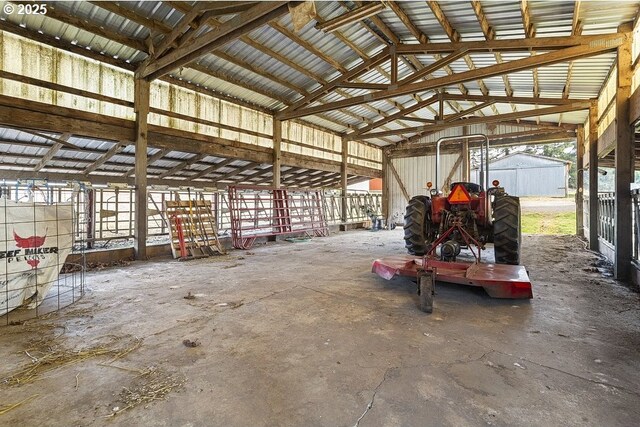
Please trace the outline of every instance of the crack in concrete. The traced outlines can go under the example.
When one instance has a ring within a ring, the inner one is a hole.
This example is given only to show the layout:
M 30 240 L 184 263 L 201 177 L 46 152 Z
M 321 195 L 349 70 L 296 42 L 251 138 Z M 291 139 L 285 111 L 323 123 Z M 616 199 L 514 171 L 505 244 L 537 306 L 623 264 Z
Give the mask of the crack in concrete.
M 362 420 L 372 408 L 374 404 L 375 398 L 380 388 L 387 379 L 387 375 L 391 369 L 397 369 L 397 367 L 391 367 L 386 369 L 384 373 L 383 378 L 380 382 L 375 388 L 371 399 L 367 405 L 364 412 L 363 412 L 354 425 L 354 427 L 359 427 L 359 425 Z
M 622 386 L 596 380 L 579 375 L 562 369 L 536 362 L 527 358 L 514 356 L 514 355 L 497 350 L 482 344 L 474 340 L 471 340 L 480 347 L 483 347 L 489 351 L 482 356 L 479 360 L 483 357 L 491 353 L 496 353 L 505 356 L 518 359 L 537 366 L 543 368 L 562 373 L 571 377 L 592 383 L 593 384 L 600 385 L 613 388 L 635 396 L 640 396 L 640 393 Z

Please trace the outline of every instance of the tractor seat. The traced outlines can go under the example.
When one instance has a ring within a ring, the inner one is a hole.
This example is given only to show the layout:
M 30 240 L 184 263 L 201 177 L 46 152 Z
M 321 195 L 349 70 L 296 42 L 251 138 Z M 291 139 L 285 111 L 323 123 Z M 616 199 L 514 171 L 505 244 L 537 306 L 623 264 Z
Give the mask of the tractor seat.
M 460 184 L 464 186 L 467 191 L 471 194 L 478 194 L 482 192 L 483 188 L 479 185 L 474 183 L 466 182 L 455 182 L 451 184 L 450 191 L 452 191 L 456 185 Z

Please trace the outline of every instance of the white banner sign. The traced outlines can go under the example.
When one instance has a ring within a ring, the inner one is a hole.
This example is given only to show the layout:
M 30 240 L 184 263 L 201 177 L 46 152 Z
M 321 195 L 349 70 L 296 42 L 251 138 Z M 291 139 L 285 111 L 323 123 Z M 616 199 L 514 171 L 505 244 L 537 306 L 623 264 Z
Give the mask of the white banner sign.
M 35 308 L 42 302 L 51 288 L 57 283 L 59 274 L 67 257 L 71 253 L 73 240 L 72 229 L 72 220 L 73 212 L 71 203 L 48 205 L 36 203 L 17 203 L 0 197 L 0 315 L 19 307 Z

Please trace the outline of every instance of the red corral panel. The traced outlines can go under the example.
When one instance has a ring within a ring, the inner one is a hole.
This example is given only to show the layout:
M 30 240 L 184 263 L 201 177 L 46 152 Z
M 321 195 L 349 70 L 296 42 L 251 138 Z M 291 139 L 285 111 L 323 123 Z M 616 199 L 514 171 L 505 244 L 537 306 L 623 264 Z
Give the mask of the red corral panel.
M 374 178 L 369 181 L 369 190 L 372 191 L 382 191 L 382 185 L 383 183 L 381 178 Z

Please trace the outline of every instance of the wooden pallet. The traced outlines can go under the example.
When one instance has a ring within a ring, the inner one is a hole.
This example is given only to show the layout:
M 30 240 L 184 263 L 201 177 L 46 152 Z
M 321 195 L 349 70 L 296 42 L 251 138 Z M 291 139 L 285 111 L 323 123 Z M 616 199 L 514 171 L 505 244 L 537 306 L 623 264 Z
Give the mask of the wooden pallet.
M 214 216 L 212 212 L 210 201 L 191 199 L 186 201 L 178 200 L 164 202 L 164 213 L 169 226 L 172 252 L 174 258 L 183 260 L 190 259 L 202 258 L 217 254 L 224 254 L 225 252 L 219 240 Z

